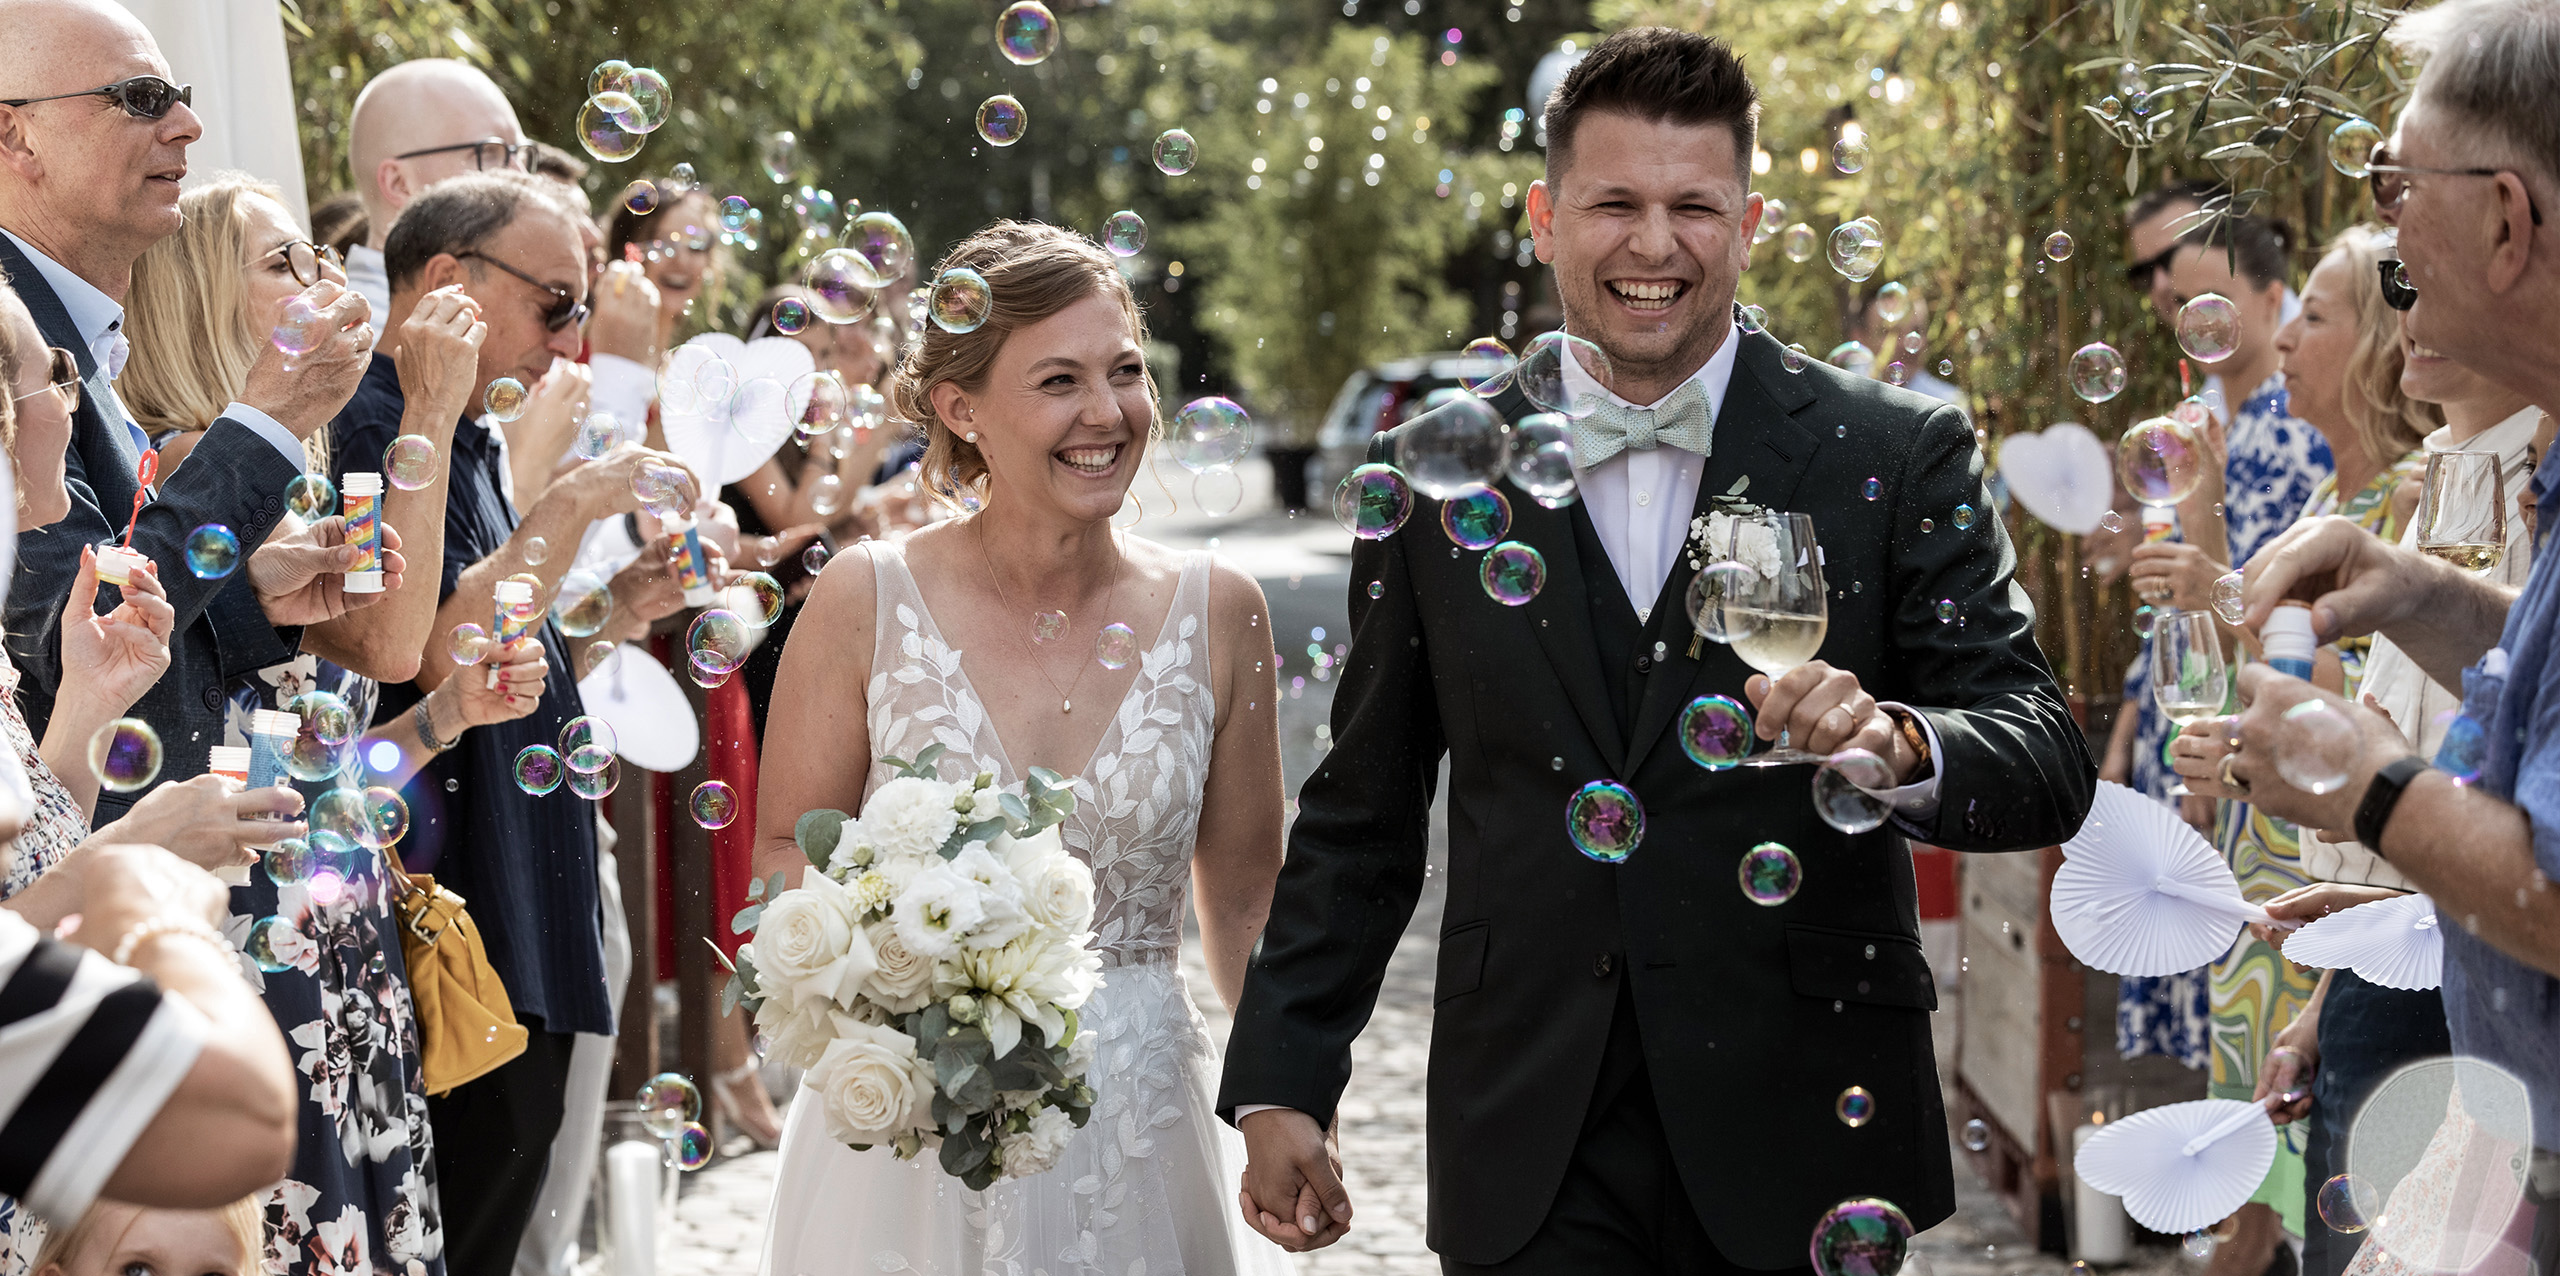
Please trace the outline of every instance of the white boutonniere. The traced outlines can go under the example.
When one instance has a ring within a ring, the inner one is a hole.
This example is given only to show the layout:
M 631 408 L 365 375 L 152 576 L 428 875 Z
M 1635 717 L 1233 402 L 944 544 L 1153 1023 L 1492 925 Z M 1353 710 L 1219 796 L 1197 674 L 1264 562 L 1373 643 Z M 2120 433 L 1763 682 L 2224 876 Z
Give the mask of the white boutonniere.
M 1765 578 L 1774 577 L 1780 569 L 1774 532 L 1764 520 L 1765 508 L 1741 498 L 1750 483 L 1747 475 L 1738 480 L 1727 493 L 1711 499 L 1709 511 L 1692 519 L 1684 548 L 1689 568 L 1695 572 L 1710 563 L 1730 560 L 1741 561 Z M 1738 544 L 1734 536 L 1737 521 L 1743 530 Z

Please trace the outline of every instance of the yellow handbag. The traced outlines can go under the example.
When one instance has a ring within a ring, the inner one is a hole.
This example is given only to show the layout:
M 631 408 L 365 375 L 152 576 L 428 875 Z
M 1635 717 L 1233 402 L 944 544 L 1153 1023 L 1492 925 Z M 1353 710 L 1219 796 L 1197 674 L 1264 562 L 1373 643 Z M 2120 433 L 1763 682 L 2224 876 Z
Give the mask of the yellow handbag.
M 505 1064 L 527 1049 L 528 1030 L 517 1023 L 510 999 L 459 896 L 437 885 L 431 876 L 407 874 L 393 849 L 385 848 L 385 865 L 395 890 L 394 908 L 419 1031 L 425 1088 L 430 1095 L 442 1095 Z

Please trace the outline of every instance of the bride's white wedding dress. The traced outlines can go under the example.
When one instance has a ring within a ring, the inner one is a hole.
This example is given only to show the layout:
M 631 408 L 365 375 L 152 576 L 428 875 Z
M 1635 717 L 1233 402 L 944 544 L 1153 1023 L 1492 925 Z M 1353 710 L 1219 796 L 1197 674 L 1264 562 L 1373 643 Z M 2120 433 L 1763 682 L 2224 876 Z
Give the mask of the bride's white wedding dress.
M 1236 1212 L 1243 1142 L 1214 1112 L 1218 1056 L 1180 970 L 1183 914 L 1215 719 L 1208 667 L 1208 554 L 1186 558 L 1173 603 L 1131 686 L 1074 787 L 1079 806 L 1061 830 L 1066 847 L 1094 868 L 1104 984 L 1081 1012 L 1083 1030 L 1097 1034 L 1098 1052 L 1086 1078 L 1098 1094 L 1089 1120 L 1050 1172 L 972 1192 L 941 1172 L 929 1152 L 908 1163 L 881 1149 L 859 1153 L 828 1139 L 818 1102 L 804 1091 L 787 1119 L 762 1271 L 768 1276 L 917 1272 L 933 1276 L 1156 1276 L 1294 1271 L 1284 1251 L 1247 1229 Z M 1002 785 L 1021 781 L 953 650 L 930 615 L 897 545 L 866 543 L 878 583 L 877 632 L 867 720 L 873 763 L 865 795 L 893 776 L 878 760 L 944 744 L 944 779 L 991 771 Z

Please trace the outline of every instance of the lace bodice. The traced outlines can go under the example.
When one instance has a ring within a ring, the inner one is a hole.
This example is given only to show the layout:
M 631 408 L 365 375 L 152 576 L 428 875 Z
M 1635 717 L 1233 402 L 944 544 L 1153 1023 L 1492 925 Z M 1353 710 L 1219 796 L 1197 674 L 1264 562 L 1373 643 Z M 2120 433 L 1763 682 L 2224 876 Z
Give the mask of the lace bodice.
M 1064 845 L 1095 872 L 1097 946 L 1107 966 L 1174 959 L 1179 954 L 1189 873 L 1211 749 L 1214 698 L 1208 682 L 1207 611 L 1210 556 L 1198 551 L 1185 557 L 1173 602 L 1153 643 L 1141 652 L 1139 676 L 1119 704 L 1089 763 L 1072 778 L 1078 808 L 1061 829 Z M 894 776 L 880 757 L 910 758 L 933 742 L 947 748 L 940 769 L 947 780 L 987 770 L 1004 786 L 1022 781 L 963 667 L 963 652 L 948 645 L 929 611 L 897 545 L 866 542 L 878 585 L 877 635 L 868 698 L 868 731 L 874 760 L 865 795 Z

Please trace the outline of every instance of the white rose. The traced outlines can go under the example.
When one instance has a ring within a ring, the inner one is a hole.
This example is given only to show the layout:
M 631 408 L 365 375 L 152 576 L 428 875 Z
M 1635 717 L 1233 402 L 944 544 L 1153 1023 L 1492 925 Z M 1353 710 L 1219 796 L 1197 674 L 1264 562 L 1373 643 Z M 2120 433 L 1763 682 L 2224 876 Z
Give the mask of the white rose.
M 1096 893 L 1090 868 L 1063 848 L 1054 825 L 1026 839 L 1005 839 L 1002 848 L 1007 865 L 1020 885 L 1025 909 L 1036 923 L 1076 935 L 1091 928 Z
M 895 1029 L 857 1026 L 828 1044 L 821 1058 L 808 1070 L 803 1082 L 819 1098 L 830 1137 L 847 1144 L 877 1145 L 916 1129 L 929 1121 L 932 1082 L 915 1053 L 913 1040 Z
M 802 886 L 784 892 L 766 905 L 751 945 L 760 990 L 789 1002 L 815 997 L 850 1005 L 877 964 L 869 943 L 857 927 L 851 900 L 842 886 L 820 873 L 805 874 Z
M 858 1020 L 827 1000 L 814 999 L 794 1005 L 779 997 L 766 1000 L 753 1016 L 758 1030 L 767 1037 L 767 1057 L 792 1067 L 806 1069 L 818 1061 L 827 1046 Z
M 1045 1172 L 1054 1167 L 1077 1131 L 1071 1119 L 1062 1109 L 1043 1107 L 1031 1114 L 1028 1130 L 1003 1136 L 1001 1143 L 1006 1178 L 1016 1178 Z
M 898 935 L 893 923 L 885 919 L 871 924 L 864 929 L 879 963 L 865 987 L 866 997 L 891 1011 L 902 1014 L 921 1009 L 930 1000 L 934 971 L 934 962 L 913 952 Z
M 961 939 L 985 918 L 983 885 L 957 871 L 948 863 L 934 862 L 917 871 L 900 892 L 892 907 L 892 922 L 910 952 L 935 961 L 951 957 L 959 951 Z
M 912 777 L 901 777 L 885 783 L 866 800 L 859 820 L 861 840 L 889 858 L 928 856 L 938 851 L 958 824 L 950 785 Z

